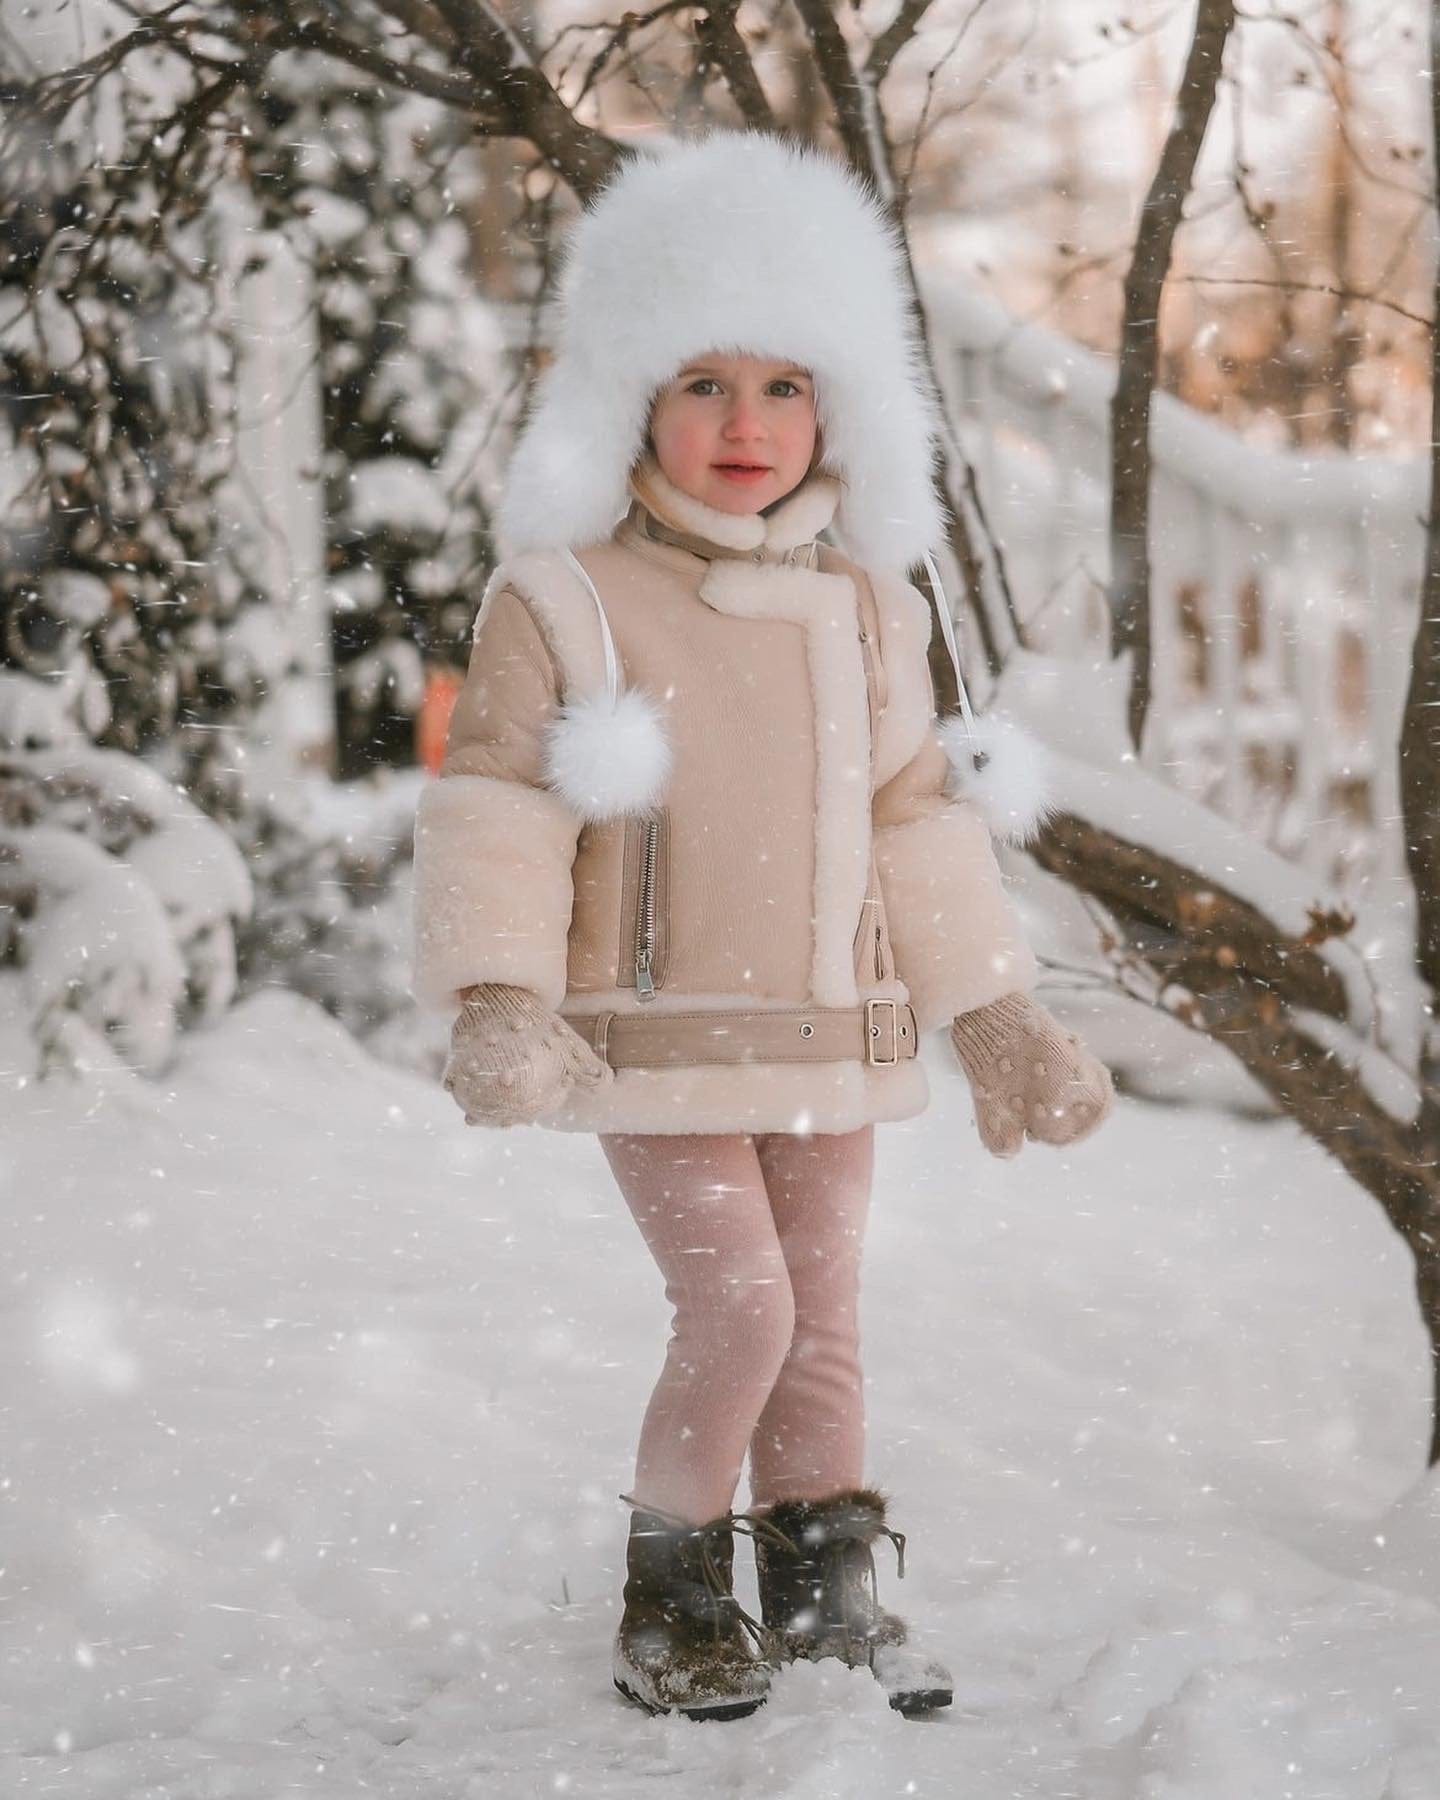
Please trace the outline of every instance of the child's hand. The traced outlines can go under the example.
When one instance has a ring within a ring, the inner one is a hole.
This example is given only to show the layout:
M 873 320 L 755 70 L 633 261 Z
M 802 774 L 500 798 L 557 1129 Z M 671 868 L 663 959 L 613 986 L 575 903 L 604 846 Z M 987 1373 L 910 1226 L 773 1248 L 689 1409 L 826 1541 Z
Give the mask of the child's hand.
M 1071 1033 L 1025 993 L 1016 992 L 953 1019 L 950 1039 L 973 1090 L 981 1139 L 989 1152 L 1006 1159 L 1020 1152 L 1026 1137 L 1060 1146 L 1091 1134 L 1113 1109 L 1114 1089 L 1109 1070 Z
M 552 1107 L 571 1084 L 592 1088 L 613 1079 L 613 1070 L 564 1021 L 545 1007 L 528 989 L 498 984 L 474 986 L 452 1029 L 450 1050 L 442 1082 L 464 1111 L 466 1124 L 504 1126 L 529 1123 Z

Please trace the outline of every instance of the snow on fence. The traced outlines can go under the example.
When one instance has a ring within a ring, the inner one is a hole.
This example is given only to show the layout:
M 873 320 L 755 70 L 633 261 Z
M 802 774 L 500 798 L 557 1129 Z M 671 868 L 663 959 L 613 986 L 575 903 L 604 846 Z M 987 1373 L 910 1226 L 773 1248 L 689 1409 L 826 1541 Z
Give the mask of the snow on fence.
M 1402 871 L 1397 746 L 1422 574 L 1427 472 L 1423 460 L 1299 454 L 1256 447 L 1170 396 L 1159 394 L 1151 423 L 1154 692 L 1141 761 L 1177 787 L 1259 834 L 1270 846 L 1346 891 Z M 1019 322 L 995 302 L 948 279 L 925 293 L 951 414 L 1005 560 L 1015 605 L 1035 649 L 1065 656 L 1091 656 L 1107 647 L 1109 405 L 1116 363 L 1040 326 Z M 983 664 L 971 641 L 967 664 L 983 694 Z

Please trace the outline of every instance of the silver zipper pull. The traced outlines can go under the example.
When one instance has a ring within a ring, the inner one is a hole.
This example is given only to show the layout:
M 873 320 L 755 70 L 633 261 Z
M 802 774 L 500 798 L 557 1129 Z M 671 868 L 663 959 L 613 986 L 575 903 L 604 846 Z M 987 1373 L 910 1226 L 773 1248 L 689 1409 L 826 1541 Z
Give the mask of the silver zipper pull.
M 651 953 L 644 949 L 636 958 L 636 980 L 637 998 L 641 1001 L 652 1000 L 656 991 L 651 974 Z

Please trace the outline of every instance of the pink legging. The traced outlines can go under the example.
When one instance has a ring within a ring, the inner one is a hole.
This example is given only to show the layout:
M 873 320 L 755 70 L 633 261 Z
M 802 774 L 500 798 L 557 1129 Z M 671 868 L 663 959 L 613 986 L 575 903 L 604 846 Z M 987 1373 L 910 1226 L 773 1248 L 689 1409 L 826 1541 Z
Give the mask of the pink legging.
M 873 1171 L 874 1125 L 846 1134 L 599 1134 L 603 1152 L 664 1279 L 674 1316 L 665 1362 L 643 1420 L 633 1489 L 635 1500 L 702 1524 L 730 1510 L 748 1447 L 753 1505 L 829 1495 L 862 1482 L 865 1427 L 858 1324 L 859 1270 Z

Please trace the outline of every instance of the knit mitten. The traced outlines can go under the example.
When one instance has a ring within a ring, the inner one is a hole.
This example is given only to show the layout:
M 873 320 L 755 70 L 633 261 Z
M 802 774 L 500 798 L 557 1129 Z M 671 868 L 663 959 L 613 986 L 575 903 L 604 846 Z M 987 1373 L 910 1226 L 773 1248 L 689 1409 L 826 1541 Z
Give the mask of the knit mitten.
M 1014 992 L 953 1019 L 949 1037 L 972 1088 L 981 1139 L 989 1152 L 1004 1159 L 1018 1154 L 1026 1137 L 1058 1145 L 1074 1142 L 1093 1132 L 1113 1108 L 1114 1090 L 1109 1070 L 1044 1008 L 1023 992 Z
M 528 1123 L 552 1107 L 570 1084 L 590 1088 L 613 1080 L 613 1070 L 559 1016 L 549 1010 L 528 989 L 500 984 L 481 984 L 466 990 L 466 1000 L 453 1026 L 443 1084 L 463 1109 L 467 1125 L 505 1126 Z

